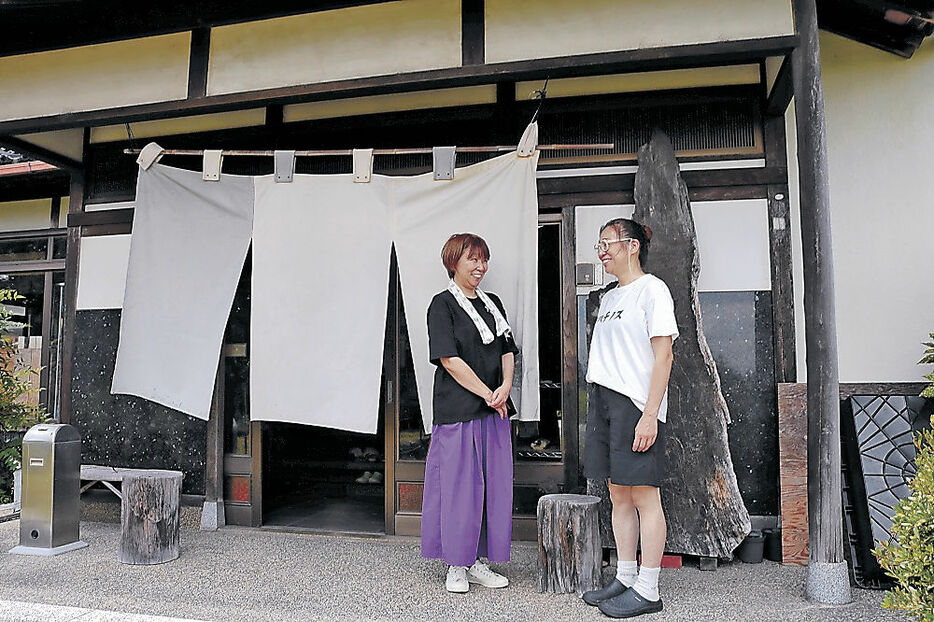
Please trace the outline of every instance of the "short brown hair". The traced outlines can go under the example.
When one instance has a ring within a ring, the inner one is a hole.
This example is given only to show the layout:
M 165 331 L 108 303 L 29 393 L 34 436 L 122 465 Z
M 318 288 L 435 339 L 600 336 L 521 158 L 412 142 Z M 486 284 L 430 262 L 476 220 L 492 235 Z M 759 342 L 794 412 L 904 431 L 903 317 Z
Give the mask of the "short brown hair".
M 458 233 L 450 236 L 444 245 L 441 252 L 442 262 L 448 273 L 448 277 L 453 277 L 456 265 L 465 252 L 476 251 L 482 255 L 483 259 L 488 261 L 490 258 L 490 250 L 485 240 L 481 237 L 475 234 L 469 233 Z

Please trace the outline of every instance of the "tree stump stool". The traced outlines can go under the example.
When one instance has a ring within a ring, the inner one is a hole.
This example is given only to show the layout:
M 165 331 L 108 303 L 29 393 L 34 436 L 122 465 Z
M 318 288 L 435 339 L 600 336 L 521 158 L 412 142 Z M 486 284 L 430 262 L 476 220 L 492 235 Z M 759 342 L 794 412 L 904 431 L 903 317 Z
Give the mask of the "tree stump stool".
M 540 557 L 538 591 L 558 593 L 582 592 L 602 588 L 601 566 L 602 558 L 598 510 L 600 499 L 594 496 L 571 494 L 551 494 L 540 497 L 537 507 L 538 537 Z
M 121 538 L 118 553 L 119 561 L 127 564 L 146 565 L 158 564 L 177 559 L 179 555 L 180 494 L 183 473 L 174 471 L 149 471 L 151 472 L 126 473 L 122 479 Z

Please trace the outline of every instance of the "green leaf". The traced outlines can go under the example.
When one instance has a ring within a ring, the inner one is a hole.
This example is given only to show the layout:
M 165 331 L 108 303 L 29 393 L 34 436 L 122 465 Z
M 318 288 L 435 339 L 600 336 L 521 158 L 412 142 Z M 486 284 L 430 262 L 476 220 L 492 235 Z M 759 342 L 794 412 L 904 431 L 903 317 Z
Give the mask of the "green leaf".
M 888 609 L 900 610 L 922 622 L 934 622 L 934 430 L 924 430 L 915 438 L 917 472 L 908 485 L 912 493 L 896 505 L 893 518 L 891 540 L 880 543 L 873 551 L 881 566 L 896 582 L 895 588 L 885 595 L 882 606 Z

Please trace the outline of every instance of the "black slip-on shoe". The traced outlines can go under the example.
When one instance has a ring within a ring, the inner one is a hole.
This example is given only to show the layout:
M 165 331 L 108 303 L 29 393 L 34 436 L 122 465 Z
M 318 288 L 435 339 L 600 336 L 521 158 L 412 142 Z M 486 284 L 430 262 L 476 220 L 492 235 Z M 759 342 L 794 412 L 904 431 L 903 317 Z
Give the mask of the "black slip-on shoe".
M 647 600 L 632 588 L 628 588 L 622 594 L 599 603 L 598 606 L 601 612 L 610 617 L 617 618 L 632 618 L 643 614 L 659 612 L 664 608 L 661 599 L 654 601 Z
M 609 585 L 599 590 L 592 590 L 583 593 L 582 598 L 588 605 L 595 606 L 604 601 L 610 599 L 619 595 L 626 591 L 628 588 L 615 578 Z

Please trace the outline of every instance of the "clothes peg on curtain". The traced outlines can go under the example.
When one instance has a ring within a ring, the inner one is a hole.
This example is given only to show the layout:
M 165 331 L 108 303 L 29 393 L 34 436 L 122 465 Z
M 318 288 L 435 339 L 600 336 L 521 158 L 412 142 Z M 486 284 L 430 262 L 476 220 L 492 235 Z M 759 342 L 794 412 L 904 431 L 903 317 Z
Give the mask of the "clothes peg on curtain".
M 274 179 L 276 183 L 287 183 L 292 182 L 295 168 L 295 151 L 276 150 L 274 153 Z
M 433 167 L 433 177 L 435 181 L 444 180 L 452 180 L 454 177 L 454 173 L 456 157 L 456 147 L 452 146 L 447 146 L 443 147 L 432 147 Z
M 538 126 L 537 122 L 533 121 L 526 128 L 519 142 L 517 149 L 517 155 L 520 157 L 531 157 L 535 153 L 538 146 Z
M 354 183 L 367 183 L 371 180 L 373 165 L 373 149 L 354 149 L 352 154 L 353 164 L 353 179 Z
M 137 159 L 137 164 L 144 170 L 148 170 L 152 165 L 160 160 L 164 153 L 164 150 L 161 146 L 154 142 L 150 142 L 141 150 Z
M 203 155 L 203 180 L 208 181 L 219 181 L 223 157 L 222 150 L 204 150 Z

